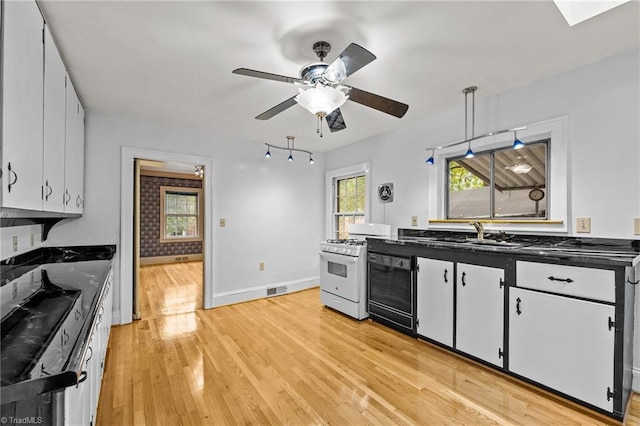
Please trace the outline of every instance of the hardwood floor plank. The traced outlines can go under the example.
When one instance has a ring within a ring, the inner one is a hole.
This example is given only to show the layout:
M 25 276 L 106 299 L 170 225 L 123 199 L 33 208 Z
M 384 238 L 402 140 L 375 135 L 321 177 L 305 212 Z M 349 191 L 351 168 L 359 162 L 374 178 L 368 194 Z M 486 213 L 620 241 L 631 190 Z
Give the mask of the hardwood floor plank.
M 106 363 L 96 424 L 108 426 L 131 425 L 209 425 L 266 424 L 369 425 L 450 425 L 487 424 L 510 425 L 598 425 L 619 423 L 526 385 L 514 379 L 433 345 L 402 334 L 368 320 L 357 321 L 321 306 L 318 289 L 207 310 L 201 310 L 201 262 L 171 265 L 152 265 L 141 270 L 143 280 L 142 320 L 123 326 L 113 327 Z M 640 425 L 640 398 L 634 395 L 626 425 Z

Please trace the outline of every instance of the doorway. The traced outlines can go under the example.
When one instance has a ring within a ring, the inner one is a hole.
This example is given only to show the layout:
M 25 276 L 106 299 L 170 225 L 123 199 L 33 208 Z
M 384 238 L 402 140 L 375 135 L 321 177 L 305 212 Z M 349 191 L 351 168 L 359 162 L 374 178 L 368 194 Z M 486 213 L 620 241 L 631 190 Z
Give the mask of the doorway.
M 134 260 L 133 319 L 139 319 L 179 313 L 191 312 L 203 307 L 202 299 L 203 285 L 202 279 L 204 224 L 203 166 L 186 163 L 136 159 L 134 189 Z
M 139 312 L 134 305 L 134 292 L 137 275 L 139 271 L 139 246 L 139 238 L 134 237 L 139 234 L 139 223 L 136 223 L 136 201 L 135 190 L 138 173 L 136 173 L 136 159 L 168 163 L 182 163 L 191 167 L 191 172 L 195 174 L 195 165 L 200 166 L 202 175 L 203 209 L 202 242 L 202 294 L 200 306 L 206 309 L 213 307 L 213 280 L 212 276 L 213 264 L 213 247 L 212 208 L 213 204 L 212 195 L 212 158 L 205 157 L 157 151 L 128 147 L 123 147 L 121 161 L 121 243 L 119 248 L 120 272 L 120 324 L 130 323 L 134 317 L 134 312 Z

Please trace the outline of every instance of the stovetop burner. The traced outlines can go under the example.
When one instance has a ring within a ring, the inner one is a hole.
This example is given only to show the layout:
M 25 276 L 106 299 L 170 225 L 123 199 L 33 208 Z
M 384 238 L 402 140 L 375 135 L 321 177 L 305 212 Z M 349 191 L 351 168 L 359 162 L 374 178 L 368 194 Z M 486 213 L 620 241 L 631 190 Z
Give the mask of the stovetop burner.
M 361 246 L 366 245 L 366 241 L 364 240 L 348 239 L 330 239 L 325 242 L 335 244 L 340 244 L 356 246 Z

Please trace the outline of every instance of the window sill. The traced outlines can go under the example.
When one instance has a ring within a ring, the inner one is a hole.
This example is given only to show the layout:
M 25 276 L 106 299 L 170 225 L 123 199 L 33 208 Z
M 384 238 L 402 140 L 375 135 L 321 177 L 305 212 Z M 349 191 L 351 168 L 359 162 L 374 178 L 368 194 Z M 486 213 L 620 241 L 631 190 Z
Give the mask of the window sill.
M 473 222 L 479 222 L 489 224 L 523 224 L 530 225 L 534 224 L 539 225 L 562 225 L 564 220 L 555 220 L 533 219 L 528 220 L 526 219 L 515 219 L 511 220 L 507 219 L 476 219 L 470 218 L 468 219 L 429 219 L 429 224 L 451 224 L 462 223 L 467 224 Z
M 168 243 L 189 242 L 201 242 L 204 240 L 201 238 L 197 237 L 195 238 L 174 238 L 166 239 L 162 238 L 160 239 L 160 243 Z

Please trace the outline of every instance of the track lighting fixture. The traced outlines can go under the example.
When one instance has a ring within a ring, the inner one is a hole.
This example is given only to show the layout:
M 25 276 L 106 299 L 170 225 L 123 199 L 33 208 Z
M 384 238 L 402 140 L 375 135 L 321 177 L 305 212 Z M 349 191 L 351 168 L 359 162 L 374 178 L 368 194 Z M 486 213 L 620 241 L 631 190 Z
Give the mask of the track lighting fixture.
M 426 163 L 429 165 L 434 165 L 435 162 L 434 157 L 434 151 L 432 148 L 430 157 L 426 160 Z
M 470 86 L 462 90 L 462 92 L 465 96 L 465 138 L 462 140 L 434 147 L 426 148 L 427 151 L 431 151 L 431 155 L 426 161 L 427 165 L 432 165 L 435 163 L 434 156 L 434 150 L 447 148 L 467 143 L 467 150 L 464 156 L 466 158 L 473 158 L 475 154 L 471 147 L 471 142 L 477 140 L 504 133 L 513 132 L 514 134 L 513 149 L 520 149 L 525 145 L 517 136 L 517 131 L 526 129 L 526 127 L 521 127 L 495 131 L 479 136 L 475 137 L 475 91 L 477 90 L 477 86 Z M 468 102 L 467 100 L 470 93 L 472 97 L 471 110 L 471 134 L 469 138 L 468 127 L 469 122 L 468 117 Z
M 301 152 L 305 153 L 309 155 L 309 164 L 314 164 L 314 161 L 312 157 L 313 153 L 309 151 L 295 148 L 294 143 L 295 136 L 287 136 L 287 147 L 282 147 L 267 143 L 264 144 L 267 146 L 267 151 L 265 154 L 265 158 L 271 158 L 270 149 L 274 149 L 285 150 L 289 152 L 289 155 L 287 159 L 289 162 L 293 162 L 294 158 L 292 154 L 294 152 Z
M 525 145 L 517 136 L 517 131 L 514 130 L 514 136 L 513 149 L 515 150 L 523 148 Z

